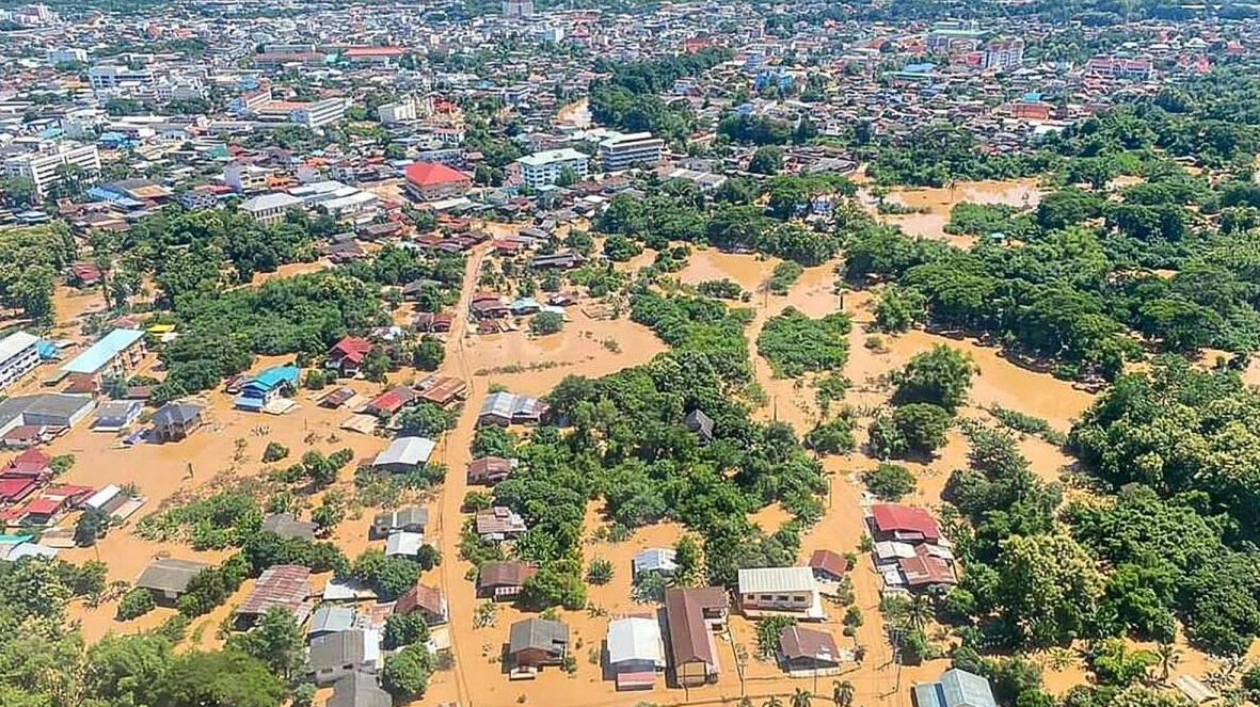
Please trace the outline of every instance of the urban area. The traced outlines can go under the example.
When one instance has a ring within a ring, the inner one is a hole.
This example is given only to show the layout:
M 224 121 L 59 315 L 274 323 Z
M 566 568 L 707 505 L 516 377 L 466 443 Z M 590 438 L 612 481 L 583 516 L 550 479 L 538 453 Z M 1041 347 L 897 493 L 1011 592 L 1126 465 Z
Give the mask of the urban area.
M 1248 3 L 1183 4 L 1165 0 L 851 0 L 652 2 L 645 0 L 258 0 L 0 0 L 0 707 L 678 707 L 1182 707 L 1260 704 L 1260 325 L 1260 8 Z

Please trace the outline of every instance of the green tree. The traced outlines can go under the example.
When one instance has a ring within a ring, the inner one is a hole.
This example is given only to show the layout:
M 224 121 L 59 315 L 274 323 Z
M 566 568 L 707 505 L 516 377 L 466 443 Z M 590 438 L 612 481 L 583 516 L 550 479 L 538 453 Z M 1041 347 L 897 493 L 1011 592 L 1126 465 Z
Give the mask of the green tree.
M 855 692 L 853 684 L 846 679 L 845 681 L 833 681 L 832 701 L 836 707 L 851 707 Z
M 167 707 L 279 707 L 288 695 L 285 685 L 268 671 L 264 663 L 240 651 L 229 648 L 221 651 L 206 652 L 195 650 L 179 655 L 157 684 L 155 703 Z
M 422 645 L 413 645 L 405 648 L 398 653 L 386 659 L 381 675 L 381 685 L 394 699 L 396 703 L 410 702 L 423 696 L 427 689 L 432 669 L 430 654 L 428 648 Z
M 420 612 L 413 612 L 408 614 L 391 614 L 386 621 L 383 638 L 386 651 L 416 644 L 423 644 L 429 640 L 429 630 Z
M 431 335 L 424 335 L 413 353 L 413 366 L 419 370 L 428 371 L 435 371 L 441 366 L 445 356 L 445 346 L 441 340 Z
M 756 174 L 773 175 L 781 171 L 783 164 L 783 152 L 781 148 L 770 146 L 765 146 L 757 149 L 749 162 L 748 171 Z
M 995 592 L 996 603 L 1007 625 L 1023 643 L 1036 646 L 1048 646 L 1081 637 L 1093 618 L 1104 591 L 1104 580 L 1088 553 L 1071 537 L 1061 534 L 1054 535 L 1014 536 L 1002 541 L 997 561 L 998 583 Z
M 561 331 L 564 325 L 564 316 L 556 312 L 544 311 L 534 316 L 530 323 L 530 329 L 533 334 L 539 336 L 543 336 L 557 333 Z
M 228 648 L 236 649 L 259 660 L 277 677 L 288 682 L 299 674 L 305 661 L 305 636 L 292 612 L 282 607 L 276 607 L 265 612 L 252 630 L 231 636 L 227 643 Z
M 943 408 L 952 414 L 964 402 L 971 385 L 971 376 L 979 370 L 967 353 L 945 345 L 936 345 L 929 351 L 915 355 L 905 367 L 892 378 L 897 387 L 893 397 L 893 403 L 900 405 L 911 403 L 929 403 Z
M 883 463 L 873 470 L 862 473 L 862 480 L 867 486 L 868 490 L 878 498 L 887 501 L 898 501 L 914 491 L 916 483 L 915 476 L 904 467 L 896 464 Z

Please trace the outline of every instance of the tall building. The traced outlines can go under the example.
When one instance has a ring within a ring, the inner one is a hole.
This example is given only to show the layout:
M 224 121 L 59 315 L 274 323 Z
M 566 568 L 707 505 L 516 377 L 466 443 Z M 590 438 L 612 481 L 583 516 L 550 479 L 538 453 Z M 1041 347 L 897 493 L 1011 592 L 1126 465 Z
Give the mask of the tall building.
M 531 17 L 534 13 L 534 5 L 532 0 L 504 0 L 502 3 L 502 13 L 504 17 L 514 17 L 518 18 Z
M 24 331 L 20 331 L 0 340 L 0 392 L 16 382 L 38 366 L 40 359 L 37 349 L 39 338 Z
M 49 186 L 58 179 L 57 172 L 63 165 L 70 165 L 79 167 L 89 175 L 94 177 L 101 172 L 101 164 L 97 148 L 93 145 L 82 146 L 78 145 L 58 144 L 42 151 L 19 155 L 5 159 L 4 170 L 7 177 L 28 179 L 32 181 L 40 198 L 44 197 Z
M 395 124 L 404 123 L 416 120 L 418 116 L 417 106 L 415 100 L 409 96 L 398 102 L 385 104 L 378 107 L 378 118 L 382 124 Z
M 289 122 L 297 124 L 312 129 L 317 128 L 340 121 L 344 117 L 347 107 L 347 102 L 339 97 L 306 104 L 296 108 L 289 113 Z
M 46 54 L 46 64 L 55 67 L 62 64 L 77 63 L 87 64 L 88 60 L 88 54 L 86 50 L 79 48 L 64 48 L 50 49 Z
M 146 68 L 137 69 L 133 70 L 127 66 L 114 64 L 103 64 L 91 67 L 88 72 L 89 81 L 93 91 L 112 90 L 125 85 L 148 86 L 155 82 L 154 74 Z
M 654 166 L 661 161 L 664 145 L 664 139 L 654 137 L 648 132 L 617 135 L 604 140 L 599 145 L 599 155 L 603 170 L 607 172 L 616 172 L 632 167 L 645 167 Z
M 268 183 L 269 171 L 257 166 L 233 162 L 224 167 L 224 181 L 227 186 L 237 193 L 244 193 L 260 191 L 266 188 Z
M 1023 60 L 1024 42 L 1020 37 L 1010 39 L 994 39 L 987 44 L 983 55 L 984 69 L 1011 70 L 1021 68 Z
M 588 175 L 589 156 L 571 148 L 560 149 L 539 152 L 517 159 L 525 185 L 535 189 L 556 184 L 566 172 L 571 172 L 577 181 L 585 180 Z

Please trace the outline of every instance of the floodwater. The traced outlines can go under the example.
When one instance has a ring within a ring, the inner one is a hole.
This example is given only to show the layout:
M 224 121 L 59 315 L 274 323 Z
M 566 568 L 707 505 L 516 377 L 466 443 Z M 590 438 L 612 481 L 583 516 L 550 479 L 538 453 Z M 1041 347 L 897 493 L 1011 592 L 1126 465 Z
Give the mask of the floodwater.
M 930 188 L 894 188 L 885 199 L 890 203 L 919 210 L 919 213 L 877 215 L 883 222 L 900 226 L 907 234 L 946 241 L 960 247 L 969 247 L 975 243 L 975 237 L 953 235 L 945 232 L 952 210 L 957 204 L 966 202 L 1027 208 L 1036 207 L 1044 191 L 1034 178 L 1013 180 L 994 180 L 959 182 L 952 187 Z M 868 190 L 862 190 L 859 195 L 862 202 L 872 213 L 876 212 L 876 200 Z

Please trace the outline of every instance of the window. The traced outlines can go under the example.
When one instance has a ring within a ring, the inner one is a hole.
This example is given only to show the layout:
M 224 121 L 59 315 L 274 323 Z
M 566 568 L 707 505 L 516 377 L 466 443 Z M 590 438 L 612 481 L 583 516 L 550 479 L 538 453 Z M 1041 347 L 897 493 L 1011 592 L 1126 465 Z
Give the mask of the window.
M 786 595 L 777 595 L 775 598 L 776 601 L 781 602 L 788 602 L 790 599 L 790 597 Z

